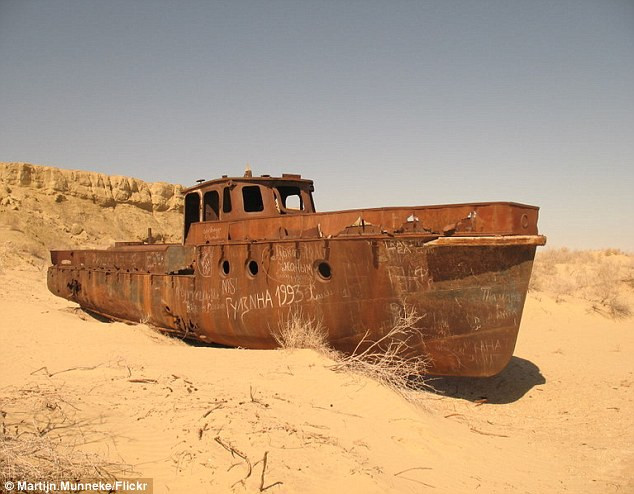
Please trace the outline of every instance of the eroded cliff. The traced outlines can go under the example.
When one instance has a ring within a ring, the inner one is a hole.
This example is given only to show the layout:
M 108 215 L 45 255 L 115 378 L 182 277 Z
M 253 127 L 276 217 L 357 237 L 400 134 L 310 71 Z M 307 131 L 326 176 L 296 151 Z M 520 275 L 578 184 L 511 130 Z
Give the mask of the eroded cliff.
M 77 247 L 100 248 L 109 246 L 115 241 L 144 240 L 150 227 L 154 236 L 169 242 L 179 242 L 182 234 L 182 186 L 165 183 L 148 183 L 138 179 L 121 176 L 113 176 L 92 172 L 62 169 L 25 163 L 0 162 L 0 265 L 9 266 L 26 262 L 40 266 L 47 262 L 49 249 Z

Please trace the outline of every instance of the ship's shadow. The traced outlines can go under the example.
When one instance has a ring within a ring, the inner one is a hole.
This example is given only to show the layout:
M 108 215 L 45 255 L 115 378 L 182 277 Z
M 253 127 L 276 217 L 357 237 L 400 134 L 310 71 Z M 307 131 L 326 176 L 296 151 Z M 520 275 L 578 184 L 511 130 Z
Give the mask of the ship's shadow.
M 507 367 L 498 375 L 490 378 L 440 377 L 429 379 L 428 384 L 432 386 L 437 393 L 442 395 L 474 402 L 478 402 L 490 404 L 508 404 L 518 400 L 534 387 L 547 382 L 536 365 L 528 360 L 513 356 Z

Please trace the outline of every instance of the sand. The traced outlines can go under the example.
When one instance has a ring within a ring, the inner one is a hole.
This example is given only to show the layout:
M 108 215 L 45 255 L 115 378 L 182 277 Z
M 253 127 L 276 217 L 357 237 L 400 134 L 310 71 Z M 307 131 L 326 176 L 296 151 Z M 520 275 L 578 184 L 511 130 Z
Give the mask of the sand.
M 514 359 L 501 375 L 488 379 L 437 379 L 431 383 L 439 392 L 421 391 L 414 403 L 364 377 L 333 372 L 331 360 L 311 350 L 258 351 L 194 346 L 156 333 L 148 326 L 103 322 L 86 315 L 75 304 L 52 296 L 46 289 L 44 271 L 32 270 L 5 270 L 0 276 L 0 338 L 3 351 L 0 369 L 5 424 L 25 420 L 46 424 L 64 417 L 68 428 L 53 431 L 112 462 L 129 466 L 122 476 L 153 478 L 155 493 L 218 492 L 274 492 L 413 492 L 579 492 L 614 493 L 634 492 L 634 325 L 631 318 L 613 319 L 591 310 L 589 303 L 571 298 L 565 301 L 542 293 L 529 295 Z M 263 455 L 267 454 L 267 466 L 262 478 Z

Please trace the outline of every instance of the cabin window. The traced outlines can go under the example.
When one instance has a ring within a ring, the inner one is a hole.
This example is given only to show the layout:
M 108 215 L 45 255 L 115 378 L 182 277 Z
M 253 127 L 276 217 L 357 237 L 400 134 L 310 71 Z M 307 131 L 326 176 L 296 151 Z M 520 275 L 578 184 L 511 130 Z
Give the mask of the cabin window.
M 291 211 L 304 211 L 304 206 L 301 194 L 301 191 L 299 187 L 289 186 L 281 186 L 276 188 L 280 195 L 282 203 L 283 209 Z
M 225 187 L 223 191 L 223 213 L 227 213 L 231 212 L 232 208 L 231 197 L 231 188 L 229 187 Z
M 242 192 L 244 208 L 245 212 L 256 212 L 263 211 L 264 208 L 261 191 L 259 186 L 246 186 L 242 188 Z
M 213 190 L 205 193 L 203 200 L 204 204 L 204 221 L 214 221 L 219 219 L 219 206 L 219 194 L 217 190 Z
M 186 195 L 185 200 L 185 238 L 187 237 L 191 224 L 195 223 L 200 221 L 200 195 L 197 193 L 191 193 Z

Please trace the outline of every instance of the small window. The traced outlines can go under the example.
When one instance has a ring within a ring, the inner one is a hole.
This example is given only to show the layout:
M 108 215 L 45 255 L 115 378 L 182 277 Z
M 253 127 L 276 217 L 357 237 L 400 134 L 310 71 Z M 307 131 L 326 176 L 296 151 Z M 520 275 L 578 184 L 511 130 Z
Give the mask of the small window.
M 289 195 L 287 197 L 284 205 L 286 209 L 297 210 L 303 210 L 302 205 L 301 196 L 297 195 Z
M 191 224 L 200 221 L 200 195 L 196 192 L 188 194 L 185 199 L 185 238 L 186 238 L 190 228 Z
M 214 190 L 205 193 L 204 198 L 204 221 L 214 221 L 219 219 L 219 195 L 218 191 Z
M 304 211 L 304 206 L 301 194 L 301 191 L 299 187 L 289 186 L 281 186 L 276 188 L 281 196 L 282 204 L 283 208 L 291 212 L 294 211 Z
M 232 208 L 231 197 L 231 188 L 229 187 L 225 187 L 223 193 L 223 213 L 227 213 L 231 212 Z
M 261 191 L 259 186 L 246 186 L 242 188 L 242 192 L 244 208 L 245 212 L 256 212 L 263 211 L 264 208 Z
M 329 263 L 325 261 L 319 261 L 315 263 L 316 270 L 319 276 L 322 280 L 327 281 L 332 278 L 332 272 L 331 267 Z
M 223 259 L 220 264 L 221 264 L 221 268 L 222 272 L 225 276 L 228 276 L 230 273 L 230 264 L 228 260 L 224 259 Z
M 258 274 L 259 269 L 258 264 L 255 260 L 249 260 L 247 263 L 248 274 L 253 278 L 254 277 Z

